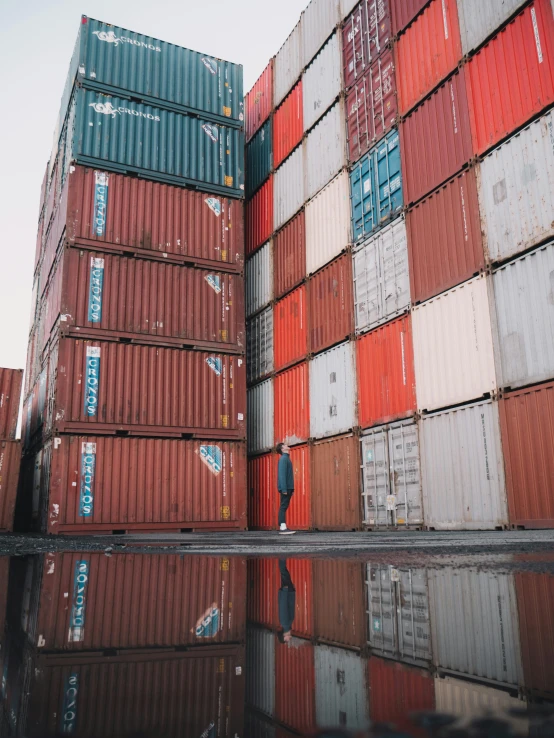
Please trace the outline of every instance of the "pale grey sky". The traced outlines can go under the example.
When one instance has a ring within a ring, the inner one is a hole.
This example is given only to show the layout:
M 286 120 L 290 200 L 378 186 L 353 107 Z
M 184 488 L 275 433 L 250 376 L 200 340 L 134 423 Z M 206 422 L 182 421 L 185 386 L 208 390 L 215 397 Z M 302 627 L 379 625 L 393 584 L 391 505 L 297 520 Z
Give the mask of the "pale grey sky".
M 29 325 L 33 265 L 41 182 L 47 160 L 50 154 L 53 130 L 69 64 L 82 14 L 244 65 L 245 92 L 251 87 L 270 57 L 276 52 L 292 29 L 308 0 L 280 0 L 276 3 L 251 0 L 151 0 L 18 0 L 5 0 L 0 11 L 0 51 L 1 57 L 0 88 L 3 102 L 0 111 L 2 151 L 0 188 L 0 366 L 24 368 Z

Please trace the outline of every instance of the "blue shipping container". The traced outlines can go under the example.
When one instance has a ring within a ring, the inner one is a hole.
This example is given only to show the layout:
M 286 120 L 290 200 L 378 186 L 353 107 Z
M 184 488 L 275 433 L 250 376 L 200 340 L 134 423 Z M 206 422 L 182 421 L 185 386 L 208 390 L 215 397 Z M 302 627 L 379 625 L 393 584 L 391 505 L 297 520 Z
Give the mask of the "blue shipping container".
M 248 199 L 253 195 L 270 175 L 272 167 L 272 122 L 271 117 L 260 129 L 246 146 L 246 171 L 245 175 L 246 183 L 246 195 Z
M 383 226 L 400 212 L 403 206 L 400 147 L 398 131 L 393 129 L 379 144 L 368 152 L 353 168 L 350 175 L 353 241 L 355 242 L 367 237 Z

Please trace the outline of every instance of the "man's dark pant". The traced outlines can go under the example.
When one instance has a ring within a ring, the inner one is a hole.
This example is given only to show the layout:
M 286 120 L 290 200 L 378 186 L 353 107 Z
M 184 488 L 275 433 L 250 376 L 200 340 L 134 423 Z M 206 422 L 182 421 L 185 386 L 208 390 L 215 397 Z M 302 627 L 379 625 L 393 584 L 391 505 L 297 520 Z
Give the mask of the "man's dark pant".
M 286 493 L 280 492 L 280 504 L 278 516 L 278 523 L 280 527 L 284 522 L 286 525 L 286 513 L 290 503 L 293 491 Z

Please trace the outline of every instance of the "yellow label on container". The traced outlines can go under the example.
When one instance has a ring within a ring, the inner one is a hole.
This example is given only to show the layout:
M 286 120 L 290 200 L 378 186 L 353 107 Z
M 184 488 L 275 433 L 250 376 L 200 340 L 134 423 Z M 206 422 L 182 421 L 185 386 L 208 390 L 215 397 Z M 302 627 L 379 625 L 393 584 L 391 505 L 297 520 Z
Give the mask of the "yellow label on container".
M 223 520 L 229 520 L 230 518 L 230 507 L 228 506 L 223 506 L 221 509 L 221 516 Z
M 400 526 L 401 525 L 405 524 L 405 519 L 401 518 L 397 518 L 397 522 Z
M 233 177 L 231 176 L 225 175 L 224 182 L 226 186 L 233 186 Z
M 224 116 L 229 117 L 230 117 L 232 112 L 230 107 L 224 106 L 223 107 L 223 112 Z
M 222 558 L 221 563 L 221 570 L 224 571 L 229 571 L 230 565 L 230 560 L 227 558 Z M 222 508 L 222 510 L 226 510 L 225 509 L 229 510 L 229 508 Z
M 222 415 L 221 418 L 223 428 L 227 428 L 228 426 L 228 415 Z
M 228 333 L 227 329 L 221 329 L 220 332 L 220 336 L 221 340 L 226 341 L 227 341 Z
M 223 261 L 227 261 L 227 250 L 221 250 L 221 260 Z
M 225 661 L 222 657 L 221 659 L 219 659 L 218 669 L 218 673 L 224 673 L 225 671 Z

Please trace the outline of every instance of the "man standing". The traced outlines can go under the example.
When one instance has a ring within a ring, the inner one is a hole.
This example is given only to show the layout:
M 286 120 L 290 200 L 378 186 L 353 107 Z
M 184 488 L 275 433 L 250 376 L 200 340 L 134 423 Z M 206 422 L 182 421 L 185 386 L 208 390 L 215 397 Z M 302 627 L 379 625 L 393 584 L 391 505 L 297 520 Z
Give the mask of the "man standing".
M 292 534 L 296 532 L 288 529 L 286 523 L 286 513 L 290 504 L 291 498 L 294 492 L 294 476 L 292 463 L 289 454 L 290 450 L 288 446 L 282 442 L 277 445 L 277 451 L 280 456 L 278 464 L 278 489 L 280 497 L 280 505 L 278 517 L 279 529 L 280 534 Z

